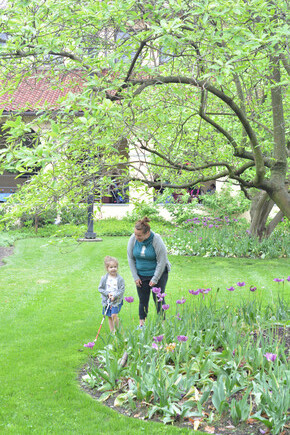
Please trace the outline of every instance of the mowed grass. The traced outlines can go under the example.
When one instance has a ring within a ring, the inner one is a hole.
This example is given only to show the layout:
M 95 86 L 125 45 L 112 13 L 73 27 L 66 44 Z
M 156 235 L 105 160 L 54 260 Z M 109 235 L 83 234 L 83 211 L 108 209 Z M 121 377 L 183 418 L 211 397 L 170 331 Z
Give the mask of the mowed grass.
M 106 254 L 116 256 L 120 262 L 120 272 L 126 283 L 126 295 L 136 297 L 133 305 L 125 303 L 120 315 L 123 326 L 135 328 L 138 322 L 138 306 L 135 287 L 127 262 L 126 253 L 127 237 L 106 237 L 102 242 L 77 244 L 71 241 L 59 246 L 49 245 L 45 239 L 29 239 L 16 242 L 15 254 L 8 258 L 5 266 L 0 268 L 0 343 L 1 349 L 0 372 L 0 433 L 23 434 L 58 434 L 155 433 L 187 433 L 188 430 L 125 417 L 95 401 L 80 389 L 77 378 L 79 370 L 87 362 L 87 351 L 82 345 L 94 339 L 102 317 L 98 285 L 101 276 L 104 272 L 103 259 Z M 188 289 L 204 287 L 220 288 L 218 299 L 221 303 L 236 303 L 239 298 L 262 298 L 266 304 L 277 298 L 278 292 L 289 300 L 289 283 L 282 284 L 273 282 L 274 278 L 288 277 L 289 273 L 289 261 L 285 259 L 272 260 L 220 259 L 189 257 L 171 257 L 172 270 L 168 284 L 166 301 L 175 311 L 175 300 L 183 296 L 189 299 Z M 228 292 L 225 288 L 235 284 L 239 280 L 258 287 L 257 293 L 251 293 L 244 287 L 234 292 Z M 102 347 L 109 337 L 108 325 L 105 321 L 97 346 Z

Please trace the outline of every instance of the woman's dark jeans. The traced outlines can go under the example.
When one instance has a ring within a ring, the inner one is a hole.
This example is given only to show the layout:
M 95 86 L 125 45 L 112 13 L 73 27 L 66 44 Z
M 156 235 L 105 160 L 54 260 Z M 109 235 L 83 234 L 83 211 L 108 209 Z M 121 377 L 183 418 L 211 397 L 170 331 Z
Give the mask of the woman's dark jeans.
M 141 287 L 137 286 L 137 290 L 139 298 L 139 317 L 141 320 L 145 320 L 147 316 L 148 312 L 150 293 L 152 292 L 153 297 L 156 307 L 158 313 L 160 313 L 163 304 L 165 304 L 165 300 L 158 302 L 156 294 L 152 291 L 152 287 L 148 285 L 152 278 L 147 276 L 140 276 L 142 283 Z M 154 287 L 161 288 L 161 293 L 164 293 L 166 285 L 168 278 L 168 273 L 167 269 L 163 273 L 158 282 Z

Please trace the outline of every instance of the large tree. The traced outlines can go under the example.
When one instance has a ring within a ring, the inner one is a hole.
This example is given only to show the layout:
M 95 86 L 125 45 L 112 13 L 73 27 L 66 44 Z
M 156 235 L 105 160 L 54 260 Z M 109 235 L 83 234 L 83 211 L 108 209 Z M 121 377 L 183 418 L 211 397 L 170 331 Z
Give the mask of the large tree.
M 287 2 L 283 0 L 216 1 L 212 0 L 91 1 L 66 0 L 55 2 L 51 0 L 33 1 L 18 0 L 9 2 L 3 13 L 0 32 L 3 40 L 0 53 L 1 69 L 11 90 L 25 77 L 32 76 L 50 78 L 55 86 L 64 86 L 59 77 L 73 71 L 85 82 L 82 92 L 68 95 L 57 112 L 46 112 L 30 123 L 29 127 L 36 129 L 39 122 L 50 122 L 51 128 L 46 131 L 40 149 L 31 150 L 29 158 L 17 138 L 21 136 L 21 122 L 12 120 L 9 125 L 13 140 L 2 160 L 17 162 L 20 171 L 28 160 L 31 164 L 52 162 L 53 171 L 45 171 L 43 184 L 50 187 L 51 196 L 73 192 L 73 187 L 91 188 L 91 179 L 99 189 L 114 175 L 134 179 L 152 186 L 166 185 L 175 189 L 191 187 L 207 180 L 230 179 L 239 184 L 248 198 L 254 198 L 252 210 L 252 233 L 268 234 L 283 215 L 290 217 L 290 205 L 287 176 L 287 159 L 289 154 L 286 138 L 287 84 L 290 67 L 287 16 Z M 130 149 L 134 148 L 138 164 L 120 156 L 118 144 L 123 142 L 126 137 Z M 281 211 L 266 229 L 266 220 L 274 202 Z M 121 160 L 128 167 L 135 164 L 135 172 L 116 171 Z

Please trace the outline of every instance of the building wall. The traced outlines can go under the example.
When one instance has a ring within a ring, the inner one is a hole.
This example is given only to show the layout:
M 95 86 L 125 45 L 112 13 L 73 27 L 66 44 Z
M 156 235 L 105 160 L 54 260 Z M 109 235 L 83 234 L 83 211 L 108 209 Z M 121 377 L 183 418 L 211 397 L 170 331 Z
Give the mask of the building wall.
M 119 219 L 126 217 L 127 213 L 131 213 L 134 209 L 134 204 L 103 204 L 99 208 L 99 204 L 95 204 L 94 209 L 94 215 L 96 219 L 116 218 Z M 160 205 L 156 205 L 159 212 L 160 216 L 169 221 L 172 219 L 169 213 L 165 208 Z

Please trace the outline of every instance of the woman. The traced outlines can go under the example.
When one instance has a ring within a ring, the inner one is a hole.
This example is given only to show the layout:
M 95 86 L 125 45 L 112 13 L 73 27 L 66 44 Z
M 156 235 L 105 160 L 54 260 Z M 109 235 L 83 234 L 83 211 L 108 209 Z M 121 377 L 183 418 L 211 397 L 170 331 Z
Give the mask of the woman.
M 143 327 L 148 313 L 148 309 L 151 290 L 154 287 L 161 288 L 161 293 L 165 293 L 165 288 L 168 278 L 168 273 L 170 269 L 170 264 L 168 260 L 166 248 L 162 239 L 159 235 L 151 231 L 148 217 L 142 218 L 144 219 L 136 221 L 134 233 L 129 239 L 127 251 L 129 265 L 136 284 L 139 298 L 139 315 L 140 323 L 139 328 Z M 157 309 L 157 313 L 161 312 L 161 307 L 166 301 L 157 301 L 156 293 L 153 292 L 153 298 Z

